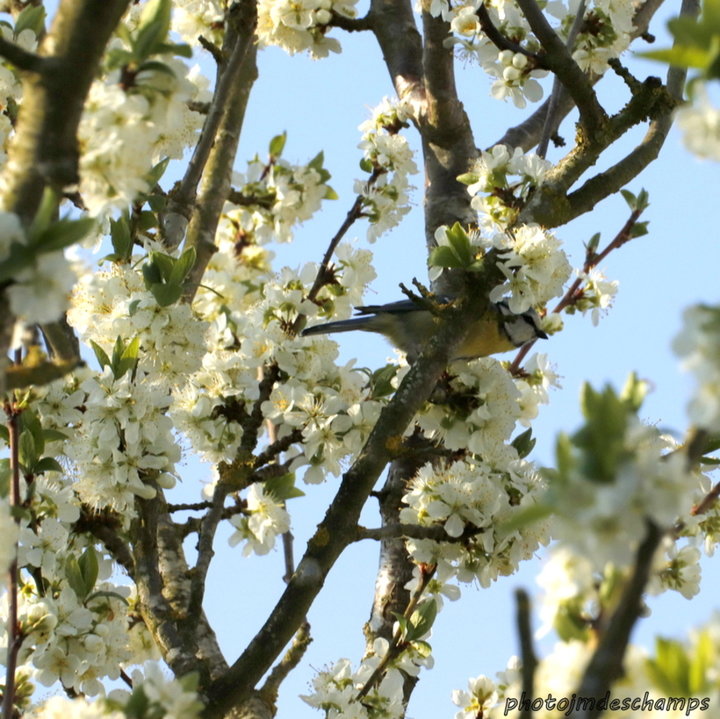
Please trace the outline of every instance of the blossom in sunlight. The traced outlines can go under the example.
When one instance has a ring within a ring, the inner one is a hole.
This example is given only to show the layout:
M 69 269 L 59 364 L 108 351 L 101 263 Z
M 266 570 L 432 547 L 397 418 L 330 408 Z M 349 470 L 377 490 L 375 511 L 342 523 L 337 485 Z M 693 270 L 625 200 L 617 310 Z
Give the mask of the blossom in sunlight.
M 110 710 L 100 701 L 90 702 L 82 697 L 72 698 L 68 697 L 56 696 L 48 699 L 39 706 L 26 715 L 30 719 L 125 719 L 125 713 L 119 710 Z
M 509 291 L 508 304 L 512 312 L 519 314 L 533 307 L 542 305 L 552 298 L 560 295 L 571 273 L 571 267 L 560 241 L 555 236 L 536 225 L 531 224 L 520 226 L 511 233 L 498 233 L 495 238 L 495 245 L 500 252 L 498 266 L 505 276 L 507 281 L 493 289 L 490 295 L 491 300 L 498 301 Z
M 13 283 L 7 289 L 11 310 L 16 317 L 28 323 L 48 323 L 59 319 L 68 306 L 70 294 L 77 277 L 70 263 L 61 251 L 37 254 L 30 266 L 20 270 L 15 274 Z
M 341 48 L 339 41 L 326 35 L 333 12 L 345 17 L 354 17 L 356 13 L 355 6 L 356 0 L 261 0 L 258 6 L 258 38 L 261 44 L 279 46 L 291 55 L 307 50 L 313 58 L 324 58 L 331 52 L 340 52 Z
M 468 690 L 454 690 L 452 694 L 452 702 L 462 709 L 455 714 L 455 719 L 476 719 L 480 716 L 485 716 L 490 708 L 498 702 L 498 695 L 495 684 L 490 678 L 482 675 L 468 680 Z
M 373 112 L 372 118 L 361 124 L 359 129 L 364 132 L 359 147 L 363 153 L 364 162 L 377 176 L 374 181 L 356 180 L 355 191 L 363 197 L 363 213 L 370 221 L 368 240 L 373 241 L 383 233 L 397 225 L 410 210 L 409 192 L 412 188 L 407 177 L 418 172 L 411 147 L 400 131 L 407 123 L 410 117 L 410 108 L 401 102 L 385 98 Z
M 234 546 L 242 541 L 248 542 L 242 551 L 246 555 L 253 553 L 263 555 L 270 551 L 274 546 L 277 535 L 287 532 L 290 527 L 290 518 L 282 503 L 278 502 L 272 495 L 267 494 L 262 484 L 253 484 L 248 491 L 247 504 L 247 515 L 236 515 L 229 521 L 237 529 L 229 539 L 230 546 Z

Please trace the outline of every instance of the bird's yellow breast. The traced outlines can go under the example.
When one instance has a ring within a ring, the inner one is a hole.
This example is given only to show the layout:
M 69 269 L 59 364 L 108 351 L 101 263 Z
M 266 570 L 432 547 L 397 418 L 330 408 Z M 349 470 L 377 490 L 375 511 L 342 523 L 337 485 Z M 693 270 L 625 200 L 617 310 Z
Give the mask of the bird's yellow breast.
M 454 359 L 483 357 L 512 350 L 516 347 L 501 329 L 498 319 L 493 311 L 486 316 L 473 322 L 465 338 L 458 347 Z

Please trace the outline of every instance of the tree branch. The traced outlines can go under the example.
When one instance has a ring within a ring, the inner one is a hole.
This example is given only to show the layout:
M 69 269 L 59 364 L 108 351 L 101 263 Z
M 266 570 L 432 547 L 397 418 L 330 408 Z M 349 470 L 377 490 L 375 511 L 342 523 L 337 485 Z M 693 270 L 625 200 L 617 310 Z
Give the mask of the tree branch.
M 594 653 L 585 671 L 576 693 L 580 697 L 599 698 L 604 697 L 614 681 L 622 675 L 623 660 L 632 629 L 643 612 L 642 596 L 650 574 L 654 555 L 663 537 L 663 532 L 655 525 L 648 522 L 646 537 L 638 549 L 632 574 L 626 586 L 617 608 L 613 613 Z M 593 719 L 603 713 L 594 705 L 593 708 L 573 713 L 574 719 Z
M 181 244 L 187 228 L 186 248 L 194 247 L 197 254 L 196 263 L 187 280 L 185 300 L 192 301 L 211 256 L 216 251 L 215 234 L 222 209 L 231 186 L 230 179 L 249 94 L 257 76 L 254 32 L 257 19 L 255 0 L 244 0 L 234 6 L 226 34 L 224 52 L 230 52 L 226 66 L 218 68 L 219 76 L 216 90 L 200 138 L 178 190 L 172 194 L 165 222 L 164 244 L 172 248 Z M 201 199 L 195 203 L 201 178 L 203 182 Z
M 518 147 L 527 152 L 539 143 L 552 99 L 551 97 L 521 123 L 507 130 L 503 136 L 491 145 L 504 144 L 510 147 Z M 655 13 L 662 4 L 664 0 L 647 0 L 637 9 L 633 22 L 634 30 L 631 36 L 633 39 L 645 34 Z M 561 122 L 575 106 L 573 99 L 567 92 L 563 92 L 558 100 L 554 114 L 554 121 L 549 129 L 551 136 L 556 133 Z M 590 75 L 590 82 L 594 85 L 601 79 L 602 75 Z
M 542 67 L 542 59 L 535 54 L 527 50 L 519 43 L 513 41 L 503 35 L 493 23 L 489 13 L 483 2 L 478 7 L 475 11 L 479 21 L 480 26 L 483 32 L 492 43 L 500 50 L 509 50 L 513 52 L 522 54 L 536 62 L 539 67 Z
M 29 72 L 42 72 L 44 61 L 42 57 L 32 52 L 26 50 L 20 46 L 0 36 L 0 55 L 6 59 L 18 69 Z
M 518 4 L 534 33 L 547 53 L 542 57 L 546 67 L 553 72 L 571 96 L 580 113 L 580 123 L 589 141 L 593 142 L 603 126 L 606 119 L 606 114 L 599 102 L 589 79 L 576 63 L 569 50 L 551 27 L 535 0 L 517 0 Z
M 46 182 L 59 189 L 78 182 L 78 151 L 76 133 L 90 85 L 96 76 L 100 60 L 110 37 L 131 0 L 63 0 L 60 4 L 49 32 L 40 45 L 39 54 L 42 58 L 38 71 L 26 76 L 23 89 L 23 100 L 18 118 L 15 137 L 10 147 L 5 173 L 4 205 L 6 210 L 18 214 L 26 224 L 35 216 Z
M 300 626 L 334 563 L 346 547 L 355 539 L 360 513 L 377 480 L 391 457 L 393 445 L 397 442 L 417 411 L 429 396 L 454 349 L 463 338 L 470 319 L 487 308 L 488 299 L 475 291 L 457 307 L 450 307 L 435 336 L 404 378 L 394 397 L 384 408 L 364 447 L 353 464 L 344 474 L 337 493 L 316 532 L 309 542 L 305 553 L 288 585 L 266 622 L 227 672 L 210 686 L 206 694 L 208 701 L 205 717 L 217 717 L 248 698 L 253 688 Z

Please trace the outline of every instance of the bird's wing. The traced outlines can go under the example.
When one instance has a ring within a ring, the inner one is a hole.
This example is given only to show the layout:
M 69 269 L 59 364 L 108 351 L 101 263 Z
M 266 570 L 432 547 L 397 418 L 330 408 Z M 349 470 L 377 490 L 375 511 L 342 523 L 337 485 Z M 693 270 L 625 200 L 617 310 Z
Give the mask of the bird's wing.
M 381 313 L 400 313 L 418 311 L 423 311 L 421 307 L 416 303 L 410 300 L 402 300 L 394 302 L 380 305 L 359 306 L 355 308 L 356 313 L 360 315 L 376 314 Z

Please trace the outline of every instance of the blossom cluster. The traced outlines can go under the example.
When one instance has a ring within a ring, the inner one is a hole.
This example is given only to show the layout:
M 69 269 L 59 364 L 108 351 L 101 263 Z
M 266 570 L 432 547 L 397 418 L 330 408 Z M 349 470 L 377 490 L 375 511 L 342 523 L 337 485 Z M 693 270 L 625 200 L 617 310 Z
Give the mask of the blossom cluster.
M 694 102 L 679 108 L 676 114 L 677 123 L 683 135 L 683 141 L 688 150 L 699 157 L 716 161 L 720 161 L 720 109 L 712 103 L 706 89 L 699 83 L 695 85 Z
M 406 505 L 401 511 L 401 521 L 411 524 L 442 527 L 449 538 L 462 538 L 463 542 L 422 539 L 409 539 L 406 543 L 409 553 L 417 563 L 438 566 L 438 581 L 431 591 L 445 593 L 445 586 L 453 577 L 464 583 L 476 581 L 486 588 L 499 576 L 506 576 L 515 572 L 521 562 L 531 557 L 538 548 L 549 540 L 549 523 L 538 522 L 514 531 L 503 528 L 516 514 L 534 505 L 543 494 L 544 485 L 530 463 L 516 458 L 501 470 L 478 460 L 466 460 L 436 467 L 427 465 L 418 472 L 403 500 Z
M 331 52 L 340 52 L 341 48 L 339 41 L 327 36 L 334 15 L 349 18 L 355 17 L 355 0 L 303 0 L 299 3 L 295 0 L 261 0 L 258 5 L 258 19 L 257 34 L 260 43 L 264 45 L 277 45 L 290 54 L 306 51 L 314 58 L 326 57 Z
M 523 153 L 520 148 L 511 149 L 504 145 L 497 145 L 487 151 L 482 151 L 471 172 L 462 178 L 468 185 L 468 191 L 472 198 L 471 205 L 480 215 L 481 229 L 496 229 L 495 225 L 507 227 L 513 224 L 517 217 L 518 208 L 523 205 L 531 191 L 540 184 L 551 165 L 548 161 L 532 153 Z
M 404 716 L 403 686 L 406 676 L 416 677 L 423 666 L 432 667 L 432 657 L 420 649 L 421 643 L 413 642 L 397 657 L 388 663 L 381 681 L 364 694 L 360 694 L 378 666 L 387 655 L 390 645 L 386 639 L 376 639 L 357 669 L 353 670 L 352 663 L 347 659 L 341 659 L 328 669 L 319 671 L 312 681 L 313 693 L 302 697 L 309 705 L 325 711 L 327 719 L 349 718 L 354 719 L 399 719 Z
M 411 115 L 411 108 L 402 102 L 385 98 L 373 111 L 372 117 L 359 126 L 363 136 L 359 146 L 363 153 L 362 167 L 373 173 L 373 179 L 369 181 L 355 180 L 355 190 L 363 199 L 363 214 L 371 221 L 367 239 L 373 241 L 384 232 L 396 226 L 410 210 L 408 193 L 412 188 L 408 181 L 408 175 L 416 174 L 418 170 L 413 158 L 413 152 L 407 140 L 399 131 L 406 126 Z
M 122 719 L 131 713 L 135 716 L 153 717 L 165 717 L 165 719 L 193 719 L 198 716 L 202 707 L 194 690 L 194 682 L 188 678 L 174 679 L 165 675 L 156 662 L 146 662 L 143 667 L 133 670 L 131 677 L 134 686 L 132 694 L 125 690 L 113 690 L 107 698 L 90 702 L 84 697 L 71 698 L 58 696 L 52 697 L 26 715 L 31 719 Z M 138 707 L 142 707 L 142 713 L 138 713 Z
M 202 36 L 220 46 L 224 27 L 224 23 L 228 4 L 227 0 L 175 0 L 173 4 L 172 29 L 179 34 L 184 41 L 193 46 L 198 43 L 198 37 Z
M 452 3 L 447 0 L 433 0 L 429 11 L 450 23 L 451 33 L 448 43 L 457 46 L 464 57 L 474 59 L 494 81 L 490 92 L 495 99 L 510 100 L 519 108 L 524 108 L 528 102 L 537 102 L 543 97 L 543 89 L 538 80 L 548 73 L 539 67 L 535 57 L 541 48 L 522 12 L 513 0 L 503 0 L 485 4 L 488 19 L 499 33 L 513 42 L 517 48 L 499 50 L 485 32 L 477 12 L 482 0 L 468 0 Z M 619 0 L 596 0 L 587 3 L 583 21 L 573 43 L 572 57 L 582 70 L 589 73 L 601 74 L 607 70 L 609 60 L 619 56 L 629 45 L 633 29 L 634 5 Z M 547 4 L 547 12 L 559 21 L 556 31 L 560 37 L 567 41 L 578 11 L 578 3 L 555 0 Z
M 643 424 L 632 415 L 623 429 L 611 440 L 605 467 L 599 462 L 580 463 L 580 456 L 567 455 L 570 463 L 564 465 L 563 473 L 565 478 L 555 498 L 556 517 L 555 534 L 559 541 L 581 555 L 592 557 L 595 569 L 601 572 L 608 561 L 623 568 L 632 557 L 631 552 L 638 547 L 646 535 L 648 520 L 663 529 L 670 529 L 678 519 L 689 517 L 694 502 L 702 496 L 699 478 L 688 470 L 684 452 L 672 452 L 673 443 L 655 428 Z M 611 479 L 609 467 L 610 462 L 614 464 Z M 584 436 L 582 432 L 576 436 L 578 442 Z M 593 452 L 591 445 L 582 451 Z
M 82 510 L 72 485 L 57 469 L 33 476 L 32 491 L 28 491 L 28 483 L 23 482 L 22 492 L 28 496 L 26 516 L 20 522 L 18 561 L 21 590 L 19 594 L 18 623 L 24 637 L 18 661 L 33 666 L 33 678 L 47 687 L 59 681 L 69 690 L 95 695 L 104 691 L 102 681 L 107 678 L 117 679 L 123 666 L 155 656 L 156 650 L 143 623 L 137 621 L 133 608 L 134 599 L 129 588 L 111 581 L 112 563 L 97 552 L 84 534 L 74 531 Z M 7 615 L 9 595 L 5 594 L 1 609 L 3 634 L 7 636 Z
M 167 158 L 181 158 L 185 150 L 192 145 L 203 122 L 203 116 L 189 108 L 189 101 L 203 101 L 207 95 L 207 83 L 197 68 L 189 69 L 179 58 L 163 57 L 162 62 L 168 71 L 149 71 L 138 74 L 131 82 L 122 80 L 122 68 L 114 69 L 95 81 L 91 87 L 78 130 L 80 150 L 80 194 L 89 213 L 103 219 L 118 209 L 124 210 L 138 195 L 152 190 L 150 175 L 153 167 Z M 120 49 L 123 44 L 116 40 Z
M 322 200 L 336 197 L 328 182 L 329 174 L 323 166 L 323 156 L 322 152 L 305 165 L 294 165 L 278 156 L 264 162 L 257 156 L 248 162 L 244 173 L 233 173 L 233 185 L 236 189 L 227 205 L 218 231 L 221 238 L 233 233 L 241 244 L 264 244 L 270 241 L 287 242 L 293 240 L 293 227 L 311 218 L 319 209 Z

